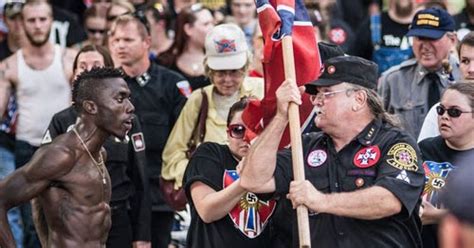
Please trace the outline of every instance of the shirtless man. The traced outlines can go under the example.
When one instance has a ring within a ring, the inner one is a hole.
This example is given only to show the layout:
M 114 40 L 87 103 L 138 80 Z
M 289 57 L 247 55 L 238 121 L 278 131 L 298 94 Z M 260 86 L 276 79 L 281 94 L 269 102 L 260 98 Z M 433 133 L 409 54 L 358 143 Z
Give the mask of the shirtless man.
M 129 99 L 131 93 L 122 77 L 122 73 L 116 69 L 108 68 L 96 68 L 82 74 L 76 79 L 73 93 L 75 105 L 79 114 L 75 129 L 57 137 L 50 145 L 42 147 L 37 151 L 29 163 L 17 170 L 0 183 L 0 247 L 16 247 L 6 220 L 6 212 L 10 208 L 36 197 L 42 205 L 47 225 L 48 234 L 46 247 L 103 247 L 111 224 L 109 202 L 111 194 L 110 178 L 104 165 L 105 150 L 101 147 L 110 134 L 123 139 L 131 127 L 134 108 Z

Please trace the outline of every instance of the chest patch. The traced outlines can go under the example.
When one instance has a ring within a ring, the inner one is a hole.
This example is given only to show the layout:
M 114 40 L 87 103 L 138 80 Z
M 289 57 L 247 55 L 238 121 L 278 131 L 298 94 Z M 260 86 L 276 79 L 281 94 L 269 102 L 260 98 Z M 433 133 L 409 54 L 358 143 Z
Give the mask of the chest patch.
M 372 146 L 361 149 L 357 152 L 354 157 L 353 160 L 354 165 L 359 168 L 367 168 L 373 166 L 379 161 L 380 157 L 380 150 L 378 146 Z
M 145 150 L 145 146 L 144 137 L 142 132 L 138 132 L 140 133 L 136 133 L 132 135 L 131 134 L 132 142 L 133 146 L 135 151 L 137 152 Z
M 435 206 L 439 207 L 440 203 L 439 202 L 439 194 L 442 189 L 446 184 L 446 181 L 450 172 L 455 168 L 452 164 L 448 162 L 441 162 L 441 163 L 430 161 L 424 161 L 423 166 L 425 173 L 425 185 L 423 193 L 423 198 L 431 203 Z
M 327 155 L 326 151 L 319 149 L 318 149 L 311 152 L 310 153 L 307 158 L 307 162 L 309 166 L 314 167 L 318 167 L 322 165 L 327 159 Z
M 255 238 L 262 233 L 275 209 L 276 205 L 276 201 L 272 199 L 273 200 L 264 201 L 258 198 L 256 194 L 247 191 L 241 198 L 240 200 L 228 214 L 234 224 L 234 227 L 241 231 L 247 238 Z M 239 176 L 236 170 L 225 170 L 223 181 L 223 188 L 230 186 L 233 182 L 239 178 Z
M 406 143 L 397 143 L 391 147 L 387 154 L 389 158 L 387 159 L 387 163 L 396 168 L 402 170 L 413 171 L 417 171 L 418 169 L 416 152 L 412 146 Z

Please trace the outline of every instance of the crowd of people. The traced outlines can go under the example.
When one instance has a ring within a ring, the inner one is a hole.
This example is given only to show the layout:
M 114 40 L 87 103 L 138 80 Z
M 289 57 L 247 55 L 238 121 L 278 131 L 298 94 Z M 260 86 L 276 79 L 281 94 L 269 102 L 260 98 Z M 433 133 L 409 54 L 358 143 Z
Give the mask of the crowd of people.
M 0 247 L 275 247 L 297 247 L 299 243 L 295 209 L 302 205 L 308 209 L 311 245 L 325 247 L 474 247 L 473 185 L 474 167 L 474 69 L 474 1 L 466 0 L 460 13 L 450 13 L 449 2 L 429 0 L 346 1 L 334 0 L 304 1 L 315 32 L 322 66 L 320 76 L 298 88 L 293 79 L 283 80 L 276 93 L 275 115 L 265 128 L 256 133 L 245 121 L 246 107 L 265 97 L 268 90 L 264 78 L 264 39 L 259 24 L 255 2 L 251 0 L 204 0 L 200 2 L 175 0 L 89 0 L 85 1 L 5 0 L 3 4 L 3 33 L 0 48 Z M 289 122 L 288 109 L 291 104 L 303 105 L 308 96 L 313 109 L 311 124 L 302 131 L 302 152 L 305 180 L 295 182 L 292 169 L 293 147 L 280 148 L 280 141 Z M 172 232 L 185 231 L 185 237 L 173 237 Z

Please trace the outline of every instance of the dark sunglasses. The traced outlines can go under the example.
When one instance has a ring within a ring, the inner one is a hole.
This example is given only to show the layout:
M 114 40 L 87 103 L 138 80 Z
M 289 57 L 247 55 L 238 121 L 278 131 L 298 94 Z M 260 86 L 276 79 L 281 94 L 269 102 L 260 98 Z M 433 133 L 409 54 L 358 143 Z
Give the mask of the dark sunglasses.
M 241 139 L 243 138 L 245 134 L 246 128 L 244 125 L 240 124 L 231 124 L 233 125 L 229 125 L 227 131 L 232 138 Z
M 101 34 L 105 34 L 106 32 L 106 30 L 104 29 L 99 29 L 87 28 L 87 31 L 90 33 L 94 34 L 98 33 Z
M 472 111 L 463 111 L 459 109 L 455 108 L 452 108 L 446 109 L 444 106 L 440 105 L 436 107 L 437 114 L 440 116 L 444 115 L 445 112 L 447 112 L 449 116 L 453 118 L 457 118 L 461 116 L 461 114 L 466 113 L 472 113 Z

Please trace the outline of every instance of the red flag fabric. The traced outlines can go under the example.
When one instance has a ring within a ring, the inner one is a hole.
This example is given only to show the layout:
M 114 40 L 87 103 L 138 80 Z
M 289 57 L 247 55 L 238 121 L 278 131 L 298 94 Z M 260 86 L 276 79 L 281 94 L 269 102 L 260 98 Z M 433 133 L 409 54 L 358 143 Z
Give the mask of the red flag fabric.
M 302 0 L 273 0 L 269 2 L 265 0 L 257 0 L 257 9 L 260 25 L 264 39 L 264 59 L 263 63 L 265 87 L 265 92 L 264 97 L 261 102 L 251 102 L 244 111 L 242 116 L 243 120 L 247 127 L 257 134 L 261 132 L 266 125 L 270 122 L 276 111 L 276 90 L 285 79 L 281 38 L 287 35 L 292 35 L 296 75 L 296 81 L 298 86 L 303 85 L 317 78 L 320 74 L 321 62 L 318 48 L 315 36 L 315 32 L 303 3 Z M 300 121 L 302 124 L 307 123 L 313 107 L 309 99 L 309 95 L 303 94 L 303 104 L 299 107 L 300 115 Z M 290 144 L 289 130 L 287 128 L 280 143 L 280 148 L 284 147 Z

